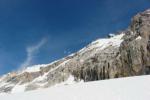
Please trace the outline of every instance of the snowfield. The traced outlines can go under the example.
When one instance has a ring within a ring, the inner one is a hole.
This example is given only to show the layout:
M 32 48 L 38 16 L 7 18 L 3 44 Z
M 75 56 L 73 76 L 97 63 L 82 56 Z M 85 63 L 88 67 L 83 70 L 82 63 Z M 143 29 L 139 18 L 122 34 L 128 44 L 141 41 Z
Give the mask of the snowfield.
M 94 48 L 98 48 L 98 49 L 102 50 L 110 46 L 119 47 L 120 45 L 123 41 L 123 39 L 124 33 L 118 35 L 116 35 L 110 38 L 102 38 L 98 39 L 95 41 L 94 41 L 86 47 L 83 48 L 79 51 L 80 53 L 85 52 L 88 50 L 90 50 Z
M 0 94 L 0 100 L 150 100 L 150 75 L 146 75 L 148 76 L 142 76 L 130 77 L 126 78 L 112 79 L 108 80 L 91 82 L 83 83 L 78 83 L 70 85 L 56 86 L 45 89 L 38 90 L 27 92 L 18 93 L 8 94 Z

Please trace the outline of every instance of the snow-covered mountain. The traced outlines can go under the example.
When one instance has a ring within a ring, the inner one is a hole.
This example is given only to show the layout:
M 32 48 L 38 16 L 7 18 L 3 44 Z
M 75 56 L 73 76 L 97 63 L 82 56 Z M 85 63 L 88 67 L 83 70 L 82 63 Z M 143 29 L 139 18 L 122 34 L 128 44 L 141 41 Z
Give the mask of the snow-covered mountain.
M 83 79 L 77 80 L 72 73 L 71 70 L 75 69 L 77 69 L 72 67 L 76 66 L 74 67 L 78 66 L 76 62 L 84 63 L 86 60 L 92 57 L 96 54 L 102 50 L 109 48 L 114 48 L 118 49 L 118 48 L 123 40 L 122 37 L 123 39 L 124 34 L 122 33 L 111 38 L 103 39 L 99 39 L 93 42 L 86 47 L 82 49 L 76 53 L 72 54 L 67 57 L 51 63 L 50 64 L 46 64 L 31 66 L 21 71 L 9 73 L 8 74 L 3 76 L 0 80 L 0 91 L 3 92 L 13 93 L 17 92 L 21 92 L 29 90 L 33 90 L 35 89 L 48 87 L 52 85 L 58 85 L 63 83 L 66 84 L 71 84 L 71 83 L 83 81 Z
M 81 57 L 83 58 L 78 60 L 80 60 L 79 62 L 82 63 L 84 63 L 86 59 L 87 59 L 94 56 L 97 53 L 104 49 L 109 47 L 118 48 L 123 40 L 122 37 L 123 39 L 124 34 L 119 34 L 121 35 L 117 35 L 111 38 L 103 39 L 99 39 L 93 42 L 86 47 L 74 54 L 72 54 L 67 57 L 51 63 L 49 64 L 36 65 L 28 67 L 26 69 L 16 72 L 8 73 L 8 74 L 1 77 L 0 82 L 0 91 L 3 92 L 15 93 L 16 92 L 22 92 L 26 90 L 33 90 L 39 88 L 43 88 L 48 87 L 52 85 L 59 85 L 63 83 L 64 84 L 69 84 L 77 82 L 83 81 L 83 79 L 78 80 L 76 79 L 75 78 L 73 74 L 69 73 L 72 69 L 71 67 L 78 63 L 74 62 L 76 61 Z M 62 71 L 65 70 L 69 70 L 69 68 L 71 68 L 69 72 L 67 71 Z M 89 51 L 89 55 L 88 53 Z M 55 76 L 56 75 L 58 76 Z M 54 80 L 51 80 L 52 79 Z
M 1 100 L 50 100 L 48 99 L 53 100 L 149 100 L 150 96 L 150 86 L 149 88 L 150 80 L 150 76 L 148 75 L 146 76 L 131 77 L 125 78 L 113 79 L 101 81 L 97 81 L 84 83 L 79 83 L 70 85 L 56 86 L 50 88 L 37 90 L 33 91 L 20 93 L 10 94 L 0 94 L 0 96 Z
M 114 78 L 132 76 L 139 75 L 143 75 L 150 74 L 150 10 L 146 10 L 146 11 L 139 13 L 135 16 L 134 16 L 128 29 L 119 33 L 115 35 L 112 35 L 108 38 L 102 39 L 98 39 L 90 44 L 79 51 L 64 58 L 56 61 L 49 64 L 37 65 L 29 67 L 23 70 L 21 70 L 14 72 L 9 73 L 0 77 L 0 93 L 13 93 L 39 89 L 43 88 L 47 88 L 53 86 L 55 86 L 78 83 L 83 82 L 99 80 Z

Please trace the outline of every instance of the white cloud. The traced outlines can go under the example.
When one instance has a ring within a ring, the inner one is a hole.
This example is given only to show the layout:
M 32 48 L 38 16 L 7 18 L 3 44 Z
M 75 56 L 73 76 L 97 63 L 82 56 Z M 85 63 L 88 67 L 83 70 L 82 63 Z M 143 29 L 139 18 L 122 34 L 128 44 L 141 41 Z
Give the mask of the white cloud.
M 64 50 L 64 54 L 70 54 L 71 52 L 72 51 L 66 50 Z
M 47 39 L 46 38 L 42 38 L 44 39 L 41 39 L 41 41 L 35 45 L 31 46 L 30 46 L 26 48 L 27 56 L 26 60 L 20 65 L 20 68 L 23 69 L 31 65 L 33 61 L 34 57 L 36 53 L 37 52 L 38 52 L 41 47 L 46 43 Z

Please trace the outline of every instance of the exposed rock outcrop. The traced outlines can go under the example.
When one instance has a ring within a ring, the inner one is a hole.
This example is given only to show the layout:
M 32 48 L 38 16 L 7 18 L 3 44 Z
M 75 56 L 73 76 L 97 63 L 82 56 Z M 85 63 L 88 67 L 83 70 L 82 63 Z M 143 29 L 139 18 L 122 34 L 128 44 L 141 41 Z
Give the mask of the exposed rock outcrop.
M 54 62 L 50 64 L 38 66 L 39 70 L 34 70 L 34 68 L 30 67 L 30 71 L 28 68 L 22 71 L 20 71 L 16 73 L 7 74 L 0 78 L 0 92 L 12 92 L 19 86 L 25 87 L 23 91 L 33 90 L 39 88 L 44 88 L 52 86 L 57 84 L 62 83 L 67 80 L 70 76 L 74 76 L 74 81 L 78 82 L 82 80 L 86 82 L 87 81 L 91 81 L 107 79 L 114 78 L 131 76 L 138 75 L 143 75 L 150 74 L 150 10 L 146 10 L 146 11 L 139 13 L 135 16 L 133 18 L 131 22 L 131 24 L 127 30 L 120 32 L 120 34 L 104 39 L 99 39 L 93 42 L 86 47 L 75 53 L 67 57 L 60 60 Z

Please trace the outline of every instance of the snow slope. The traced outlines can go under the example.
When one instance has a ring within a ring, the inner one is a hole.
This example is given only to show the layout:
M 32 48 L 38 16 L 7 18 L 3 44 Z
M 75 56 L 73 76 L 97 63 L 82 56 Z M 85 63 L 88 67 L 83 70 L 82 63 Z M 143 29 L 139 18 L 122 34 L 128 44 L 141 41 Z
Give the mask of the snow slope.
M 103 50 L 108 47 L 111 46 L 119 47 L 120 45 L 123 41 L 123 36 L 125 35 L 123 32 L 122 34 L 117 35 L 113 36 L 115 37 L 107 38 L 102 39 L 104 38 L 97 39 L 97 40 L 92 42 L 92 43 L 87 46 L 89 47 L 85 47 L 78 52 L 87 52 L 85 51 L 90 50 L 94 48 L 99 48 L 97 49 Z
M 50 88 L 38 90 L 28 92 L 9 94 L 0 94 L 0 100 L 150 100 L 150 85 L 149 87 L 150 81 L 150 75 L 146 76 L 140 76 L 124 78 L 107 80 L 102 81 L 98 81 L 85 83 L 81 83 L 70 85 L 65 85 L 60 87 L 56 86 Z

